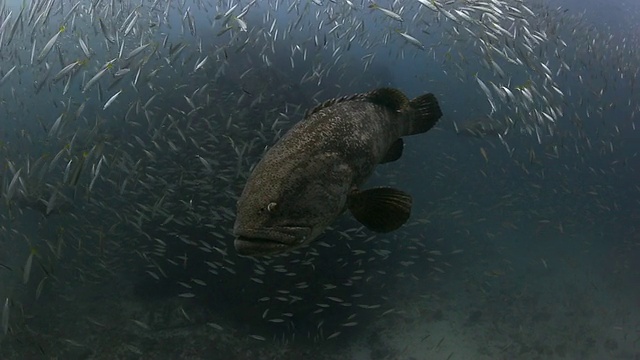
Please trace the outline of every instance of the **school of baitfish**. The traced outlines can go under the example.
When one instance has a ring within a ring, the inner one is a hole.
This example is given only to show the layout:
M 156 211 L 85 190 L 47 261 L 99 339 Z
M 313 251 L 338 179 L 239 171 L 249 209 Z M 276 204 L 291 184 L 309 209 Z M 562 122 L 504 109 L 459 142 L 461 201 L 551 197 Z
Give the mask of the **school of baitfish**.
M 563 138 L 548 151 L 558 157 L 561 150 L 581 154 L 596 148 L 603 152 L 614 152 L 612 138 L 591 139 L 582 123 L 612 107 L 627 108 L 633 130 L 639 102 L 614 101 L 611 92 L 634 85 L 638 74 L 637 38 L 616 38 L 589 26 L 582 15 L 542 1 L 502 0 L 422 0 L 390 1 L 340 0 L 190 1 L 186 0 L 92 1 L 38 0 L 14 4 L 5 0 L 0 3 L 0 186 L 0 256 L 1 342 L 28 331 L 30 314 L 47 305 L 37 300 L 71 286 L 67 276 L 79 287 L 121 274 L 125 269 L 138 268 L 150 285 L 171 280 L 178 298 L 198 298 L 206 288 L 244 298 L 237 301 L 252 307 L 246 314 L 256 323 L 263 322 L 263 331 L 246 330 L 245 339 L 258 340 L 307 338 L 316 341 L 336 338 L 356 325 L 363 312 L 388 313 L 394 309 L 374 295 L 379 289 L 351 291 L 377 280 L 381 285 L 396 278 L 396 274 L 368 273 L 365 264 L 391 258 L 395 244 L 371 240 L 377 235 L 358 225 L 337 225 L 331 235 L 351 244 L 332 261 L 348 275 L 342 282 L 329 283 L 324 276 L 309 278 L 326 248 L 332 249 L 337 241 L 329 237 L 283 257 L 252 259 L 238 256 L 233 248 L 233 227 L 237 201 L 253 166 L 308 109 L 330 98 L 361 92 L 383 85 L 371 74 L 379 68 L 379 59 L 424 59 L 430 70 L 446 75 L 450 83 L 475 88 L 475 95 L 483 99 L 501 146 L 514 157 L 521 153 L 534 162 L 535 149 L 519 149 L 508 143 L 511 136 L 529 136 L 541 145 L 547 139 Z M 405 245 L 414 255 L 398 259 L 404 269 L 417 261 L 442 254 L 416 239 Z M 59 347 L 87 346 L 84 339 L 63 338 Z M 315 325 L 297 331 L 294 319 L 301 314 Z M 104 323 L 89 316 L 86 331 L 100 332 Z M 213 319 L 206 324 L 220 333 L 229 330 Z M 307 302 L 313 300 L 295 314 L 291 304 Z M 53 357 L 59 350 L 50 347 L 38 350 Z M 434 83 L 424 86 L 443 99 Z M 144 351 L 130 343 L 127 350 L 137 354 Z M 416 214 L 410 224 L 429 222 Z M 133 319 L 141 329 L 151 326 L 141 320 Z M 580 88 L 567 87 L 567 83 L 580 83 Z M 604 76 L 614 70 L 618 78 Z M 423 77 L 425 69 L 415 69 Z

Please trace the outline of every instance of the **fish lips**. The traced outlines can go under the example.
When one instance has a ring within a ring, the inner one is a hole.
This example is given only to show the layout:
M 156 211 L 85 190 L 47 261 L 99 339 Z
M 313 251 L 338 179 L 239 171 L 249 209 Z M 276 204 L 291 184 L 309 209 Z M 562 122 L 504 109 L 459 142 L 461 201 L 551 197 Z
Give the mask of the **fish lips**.
M 284 252 L 290 250 L 306 243 L 311 233 L 311 228 L 307 227 L 297 227 L 290 226 L 286 227 L 277 227 L 262 229 L 244 229 L 235 231 L 236 238 L 234 242 L 234 246 L 238 254 L 248 256 L 272 255 Z

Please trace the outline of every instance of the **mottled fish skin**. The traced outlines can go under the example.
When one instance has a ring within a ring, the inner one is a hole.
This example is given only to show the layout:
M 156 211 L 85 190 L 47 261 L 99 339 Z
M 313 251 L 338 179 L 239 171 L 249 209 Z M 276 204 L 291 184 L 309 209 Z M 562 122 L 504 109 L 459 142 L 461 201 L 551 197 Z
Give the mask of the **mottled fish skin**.
M 356 95 L 326 102 L 311 111 L 273 146 L 258 163 L 249 177 L 238 203 L 237 215 L 234 230 L 236 251 L 244 255 L 266 255 L 287 251 L 311 242 L 346 209 L 348 195 L 365 182 L 372 173 L 376 165 L 382 161 L 391 145 L 402 136 L 417 133 L 417 129 L 412 129 L 413 112 L 406 97 L 399 91 L 392 89 L 379 89 L 371 93 Z M 398 109 L 371 100 L 371 94 L 394 94 Z M 433 126 L 441 114 L 436 102 L 435 120 L 429 127 Z

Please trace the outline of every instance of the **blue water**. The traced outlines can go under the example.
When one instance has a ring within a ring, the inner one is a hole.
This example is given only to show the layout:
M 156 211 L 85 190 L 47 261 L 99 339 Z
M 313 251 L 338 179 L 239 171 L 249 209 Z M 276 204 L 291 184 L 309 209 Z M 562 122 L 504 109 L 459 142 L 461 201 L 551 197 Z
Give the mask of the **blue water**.
M 0 50 L 0 76 L 17 67 L 1 86 L 0 144 L 2 188 L 0 215 L 0 306 L 8 302 L 6 333 L 0 328 L 0 357 L 8 359 L 66 358 L 71 359 L 635 359 L 640 358 L 640 238 L 639 135 L 637 3 L 629 1 L 531 2 L 535 16 L 526 16 L 531 29 L 544 29 L 547 39 L 524 58 L 531 66 L 510 63 L 493 52 L 492 58 L 507 75 L 486 67 L 480 39 L 491 41 L 472 27 L 477 36 L 413 1 L 377 4 L 402 13 L 402 24 L 361 2 L 355 11 L 339 0 L 318 5 L 308 0 L 298 4 L 257 1 L 242 18 L 250 31 L 241 31 L 237 20 L 212 20 L 233 7 L 233 2 L 161 2 L 152 10 L 152 2 L 99 3 L 92 23 L 84 2 L 44 62 L 30 62 L 33 40 L 36 54 L 58 30 L 72 3 L 54 0 L 50 20 L 34 29 L 26 10 L 14 39 Z M 312 246 L 282 257 L 253 259 L 236 256 L 231 231 L 237 198 L 252 167 L 275 141 L 312 106 L 329 98 L 367 91 L 383 85 L 400 89 L 410 98 L 429 92 L 436 94 L 444 115 L 436 127 L 427 133 L 406 138 L 402 159 L 378 167 L 366 186 L 393 186 L 413 196 L 412 217 L 403 228 L 389 234 L 373 234 L 345 212 Z M 502 101 L 495 113 L 476 79 L 517 90 L 533 86 L 539 91 L 531 108 L 518 101 Z M 471 137 L 456 133 L 455 128 L 489 116 L 492 121 L 514 120 L 513 126 L 499 136 Z M 64 90 L 66 78 L 54 83 L 51 78 L 65 65 L 84 58 L 77 37 L 84 37 L 93 53 Z M 83 85 L 112 59 L 114 66 L 95 86 L 83 93 Z M 121 43 L 123 55 L 147 42 L 152 45 L 130 63 L 119 58 Z M 115 45 L 107 42 L 96 19 L 103 19 L 119 37 Z M 0 21 L 12 11 L 3 39 L 18 16 L 19 4 L 7 4 Z M 124 37 L 123 23 L 136 10 L 140 17 L 132 33 Z M 536 113 L 550 108 L 562 110 L 552 120 L 536 123 Z M 406 42 L 396 31 L 406 31 L 426 46 L 424 51 Z M 48 215 L 43 208 L 55 190 L 61 205 Z M 8 189 L 17 169 L 23 169 L 14 196 L 9 200 Z M 113 86 L 115 70 L 126 67 L 133 69 Z M 76 185 L 66 177 L 84 160 Z M 58 134 L 49 134 L 60 114 L 64 120 Z M 540 63 L 552 69 L 554 91 Z M 104 110 L 105 101 L 122 89 L 115 102 Z M 515 48 L 512 41 L 501 39 L 496 46 Z M 249 2 L 242 1 L 232 12 L 236 17 Z M 33 262 L 26 282 L 27 257 L 33 253 Z M 197 156 L 207 158 L 213 171 L 206 169 Z M 101 175 L 90 185 L 101 158 Z M 451 11 L 465 4 L 454 2 L 444 6 Z M 188 17 L 194 18 L 195 35 L 189 31 Z M 208 56 L 206 64 L 194 72 L 195 64 Z M 34 83 L 47 82 L 37 94 Z M 61 150 L 59 162 L 48 165 Z

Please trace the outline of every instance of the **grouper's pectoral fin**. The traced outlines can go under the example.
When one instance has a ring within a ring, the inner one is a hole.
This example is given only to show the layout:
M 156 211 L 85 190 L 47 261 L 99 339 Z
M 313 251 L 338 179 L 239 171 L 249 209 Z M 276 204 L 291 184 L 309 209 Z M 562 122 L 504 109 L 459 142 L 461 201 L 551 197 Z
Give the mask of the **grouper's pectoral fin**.
M 348 208 L 356 219 L 370 230 L 378 232 L 389 232 L 397 229 L 403 225 L 408 219 L 411 211 L 412 199 L 410 195 L 402 191 L 396 189 L 384 187 L 379 187 L 366 190 L 361 192 L 356 190 L 350 194 L 348 200 Z
M 380 164 L 396 161 L 397 160 L 402 156 L 404 144 L 402 138 L 399 138 L 399 139 L 392 143 L 384 157 L 380 160 Z

